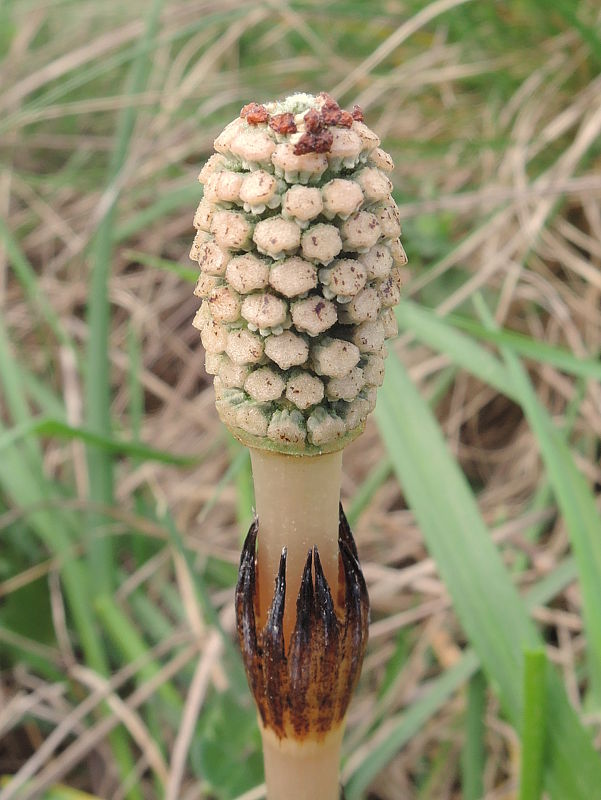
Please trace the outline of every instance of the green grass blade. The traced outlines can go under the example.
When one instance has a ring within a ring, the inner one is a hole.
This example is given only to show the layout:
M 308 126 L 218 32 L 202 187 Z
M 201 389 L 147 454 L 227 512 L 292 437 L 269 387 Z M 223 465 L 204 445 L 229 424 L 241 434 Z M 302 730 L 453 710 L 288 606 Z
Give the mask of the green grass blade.
M 131 608 L 137 624 L 146 634 L 150 638 L 153 645 L 167 639 L 173 632 L 173 623 L 153 599 L 146 594 L 145 587 L 128 595 L 128 604 Z M 127 573 L 122 573 L 122 578 L 124 581 L 127 577 Z
M 117 218 L 116 210 L 119 193 L 117 186 L 118 178 L 125 163 L 137 115 L 136 104 L 130 103 L 120 115 L 115 147 L 109 168 L 108 192 L 112 193 L 112 199 L 96 233 L 91 253 L 92 269 L 88 311 L 89 339 L 87 358 L 89 369 L 86 387 L 87 426 L 96 434 L 110 438 L 111 430 L 111 397 L 108 350 L 109 342 L 110 307 L 108 297 L 108 284 L 113 248 L 113 232 Z M 111 454 L 95 445 L 87 445 L 87 457 L 91 500 L 101 504 L 111 504 L 113 497 L 113 467 Z M 131 97 L 144 90 L 149 70 L 149 45 L 155 36 L 163 0 L 154 0 L 147 14 L 145 33 L 140 42 L 140 49 L 132 64 L 126 93 Z M 89 537 L 89 555 L 93 570 L 96 593 L 110 592 L 113 581 L 110 544 L 107 538 Z M 92 529 L 99 519 L 93 517 L 89 522 Z
M 128 403 L 131 424 L 132 438 L 139 443 L 141 435 L 142 424 L 144 413 L 144 392 L 140 378 L 142 367 L 142 356 L 140 343 L 135 327 L 131 323 L 128 325 L 127 338 L 127 343 L 129 367 L 128 372 L 129 405 Z
M 388 712 L 389 706 L 389 702 L 406 663 L 410 652 L 410 637 L 407 630 L 401 628 L 395 637 L 394 649 L 386 664 L 386 668 L 377 692 L 378 706 L 383 708 Z
M 585 392 L 585 385 L 576 386 L 577 391 L 566 407 L 564 424 L 559 432 L 562 439 L 566 441 L 573 429 Z M 553 493 L 548 478 L 539 484 L 529 504 L 529 511 L 536 511 L 551 507 L 553 503 Z M 546 524 L 542 521 L 528 527 L 523 533 L 524 540 L 533 542 L 537 541 Z M 528 559 L 525 553 L 521 553 L 516 557 L 513 567 L 513 572 L 522 572 L 526 567 Z
M 457 365 L 465 368 L 484 382 L 506 395 L 512 397 L 511 383 L 505 365 L 495 356 L 461 332 L 456 330 L 433 312 L 425 309 L 408 300 L 401 300 L 396 310 L 397 319 L 401 330 L 410 331 L 420 340 L 438 352 L 446 353 Z
M 568 446 L 552 423 L 537 397 L 525 370 L 515 355 L 505 349 L 504 354 L 514 383 L 519 393 L 522 407 L 535 436 L 560 510 L 565 520 L 578 568 L 583 605 L 583 611 L 588 647 L 591 698 L 596 708 L 601 707 L 601 603 L 599 597 L 599 588 L 601 584 L 601 522 L 594 497 L 585 479 L 576 466 Z
M 368 505 L 376 492 L 383 484 L 392 472 L 392 465 L 389 459 L 383 459 L 371 470 L 358 487 L 349 506 L 346 510 L 346 515 L 352 528 L 363 511 Z M 434 409 L 446 393 L 453 382 L 456 372 L 455 367 L 449 367 L 440 371 L 433 382 L 432 391 L 428 399 L 430 406 Z
M 73 342 L 62 326 L 60 319 L 50 304 L 45 301 L 39 288 L 37 275 L 33 267 L 28 260 L 22 250 L 19 243 L 9 229 L 4 220 L 0 218 L 0 238 L 3 242 L 9 262 L 24 291 L 34 315 L 44 320 L 55 336 L 58 342 L 76 352 Z
M 248 449 L 240 444 L 233 436 L 228 436 L 227 443 L 230 462 L 227 474 L 229 478 L 229 468 L 234 470 L 233 476 L 236 492 L 236 507 L 238 528 L 245 533 L 252 521 L 255 502 L 250 457 Z
M 249 457 L 247 448 L 241 446 L 233 456 L 226 470 L 223 475 L 215 485 L 213 493 L 210 498 L 204 505 L 196 520 L 198 524 L 202 523 L 208 516 L 210 512 L 215 506 L 225 488 L 232 480 L 236 478 L 240 472 L 248 469 Z
M 198 184 L 186 182 L 185 186 L 177 186 L 171 189 L 166 189 L 156 201 L 127 220 L 116 225 L 112 235 L 114 243 L 122 242 L 149 227 L 158 220 L 162 220 L 176 210 L 184 208 L 189 209 L 192 204 L 197 204 L 202 194 L 202 188 Z
M 452 597 L 457 614 L 479 657 L 493 689 L 498 693 L 508 717 L 517 726 L 522 722 L 523 701 L 520 689 L 523 670 L 522 649 L 539 647 L 540 640 L 490 538 L 467 482 L 448 452 L 440 429 L 398 359 L 392 358 L 376 412 L 378 423 L 396 472 L 444 581 Z M 545 773 L 545 785 L 554 800 L 590 800 L 601 783 L 601 760 L 595 752 L 590 739 L 568 702 L 559 678 L 552 672 L 549 689 L 549 757 Z
M 568 24 L 572 26 L 580 35 L 589 48 L 591 59 L 596 63 L 597 69 L 601 69 L 601 36 L 593 21 L 588 24 L 583 17 L 582 10 L 579 3 L 574 3 L 569 0 L 558 0 L 554 6 L 554 12 L 564 18 Z M 593 12 L 594 4 L 589 11 Z
M 447 789 L 446 783 L 448 783 L 448 770 L 450 765 L 454 766 L 455 755 L 453 751 L 453 744 L 448 738 L 434 745 L 434 753 L 428 758 L 427 774 L 420 780 L 419 787 L 415 800 L 439 800 L 441 793 Z
M 93 795 L 61 784 L 56 784 L 45 791 L 40 800 L 102 800 L 97 795 Z M 10 786 L 12 776 L 6 775 L 0 777 L 0 788 L 6 788 Z
M 101 620 L 112 641 L 121 651 L 127 662 L 134 662 L 138 659 L 142 660 L 148 651 L 148 647 L 141 637 L 136 627 L 122 611 L 112 597 L 104 595 L 96 599 L 95 606 Z M 158 687 L 157 695 L 163 703 L 167 714 L 172 724 L 178 725 L 183 705 L 182 700 L 178 692 L 170 682 L 165 682 Z M 145 682 L 157 676 L 161 669 L 158 663 L 151 661 L 141 665 L 138 672 L 141 682 Z
M 27 369 L 25 365 L 21 364 L 21 378 L 23 386 L 33 407 L 39 409 L 43 414 L 56 419 L 66 420 L 66 411 L 63 400 L 54 392 L 52 387 L 44 383 L 42 379 Z
M 0 396 L 6 404 L 6 410 L 18 427 L 28 425 L 30 420 L 30 414 L 22 379 L 22 372 L 19 367 L 17 358 L 13 356 L 7 333 L 0 318 L 0 374 L 2 378 L 2 392 Z M 29 464 L 36 472 L 41 472 L 42 454 L 37 442 L 27 436 L 23 444 L 26 451 Z
M 452 325 L 478 338 L 491 343 L 499 347 L 505 347 L 522 356 L 543 363 L 551 365 L 567 373 L 585 378 L 601 381 L 601 363 L 598 359 L 586 358 L 579 358 L 569 351 L 533 339 L 518 332 L 506 330 L 492 330 L 469 318 L 450 314 L 446 319 Z
M 486 757 L 485 748 L 485 724 L 486 702 L 486 681 L 482 672 L 478 672 L 469 681 L 467 687 L 467 703 L 465 723 L 465 740 L 462 752 L 461 764 L 463 800 L 481 800 L 484 794 L 483 777 Z
M 33 434 L 67 440 L 78 440 L 115 455 L 124 455 L 145 460 L 175 465 L 186 466 L 197 463 L 198 457 L 179 456 L 147 446 L 137 442 L 120 441 L 114 437 L 103 436 L 81 427 L 71 426 L 60 420 L 49 418 L 35 418 L 12 428 L 0 435 L 0 451 L 5 448 Z
M 346 511 L 346 515 L 350 525 L 354 525 L 363 511 L 368 505 L 374 494 L 384 483 L 390 475 L 392 470 L 392 465 L 389 459 L 384 459 L 374 466 L 362 481 L 353 497 L 350 505 Z
M 546 691 L 546 657 L 543 649 L 527 650 L 524 655 L 524 710 L 522 730 L 522 755 L 519 800 L 541 800 L 543 786 L 543 769 L 544 747 L 546 735 L 545 705 Z
M 154 269 L 167 271 L 177 275 L 180 279 L 190 283 L 196 283 L 199 273 L 198 269 L 184 267 L 178 263 L 167 259 L 161 258 L 136 250 L 126 250 L 122 253 L 126 258 L 130 258 L 133 261 Z

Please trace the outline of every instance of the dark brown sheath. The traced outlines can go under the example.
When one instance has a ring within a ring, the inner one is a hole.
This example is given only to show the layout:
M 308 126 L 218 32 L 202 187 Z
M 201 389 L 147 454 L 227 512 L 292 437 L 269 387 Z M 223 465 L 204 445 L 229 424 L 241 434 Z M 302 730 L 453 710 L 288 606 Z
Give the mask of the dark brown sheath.
M 369 600 L 353 536 L 343 511 L 340 506 L 339 531 L 339 585 L 337 589 L 338 611 L 322 568 L 317 547 L 308 552 L 296 604 L 296 622 L 286 653 L 284 641 L 283 621 L 286 598 L 286 549 L 282 551 L 274 594 L 265 626 L 257 631 L 256 539 L 259 528 L 258 519 L 251 525 L 242 550 L 236 593 L 237 631 L 248 681 L 264 726 L 272 730 L 281 738 L 287 737 L 299 740 L 323 737 L 342 722 L 359 676 L 368 636 Z

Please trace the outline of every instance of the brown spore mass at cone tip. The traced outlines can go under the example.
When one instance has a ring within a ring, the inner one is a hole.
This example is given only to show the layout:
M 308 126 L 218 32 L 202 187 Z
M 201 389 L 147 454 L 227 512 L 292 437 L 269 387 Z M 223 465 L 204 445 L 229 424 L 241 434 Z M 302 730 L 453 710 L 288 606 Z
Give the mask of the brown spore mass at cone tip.
M 265 626 L 258 628 L 258 610 L 256 556 L 255 550 L 259 524 L 257 520 L 251 525 L 242 550 L 236 594 L 237 631 L 248 681 L 264 726 L 281 738 L 319 739 L 341 724 L 360 673 L 368 636 L 369 600 L 354 540 L 341 507 L 339 526 L 339 584 L 334 598 L 323 572 L 317 547 L 308 552 L 296 603 L 296 622 L 289 642 L 285 642 L 283 621 L 286 599 L 286 549 L 282 551 L 273 597 Z
M 275 103 L 249 103 L 215 140 L 216 153 L 210 157 L 198 177 L 205 191 L 193 221 L 198 231 L 189 256 L 199 264 L 200 274 L 195 293 L 204 303 L 195 318 L 215 379 L 218 413 L 237 438 L 249 445 L 294 454 L 312 454 L 340 449 L 362 431 L 383 376 L 384 341 L 397 333 L 393 307 L 400 297 L 400 269 L 407 261 L 400 240 L 399 212 L 391 196 L 392 158 L 380 148 L 379 137 L 365 125 L 360 108 L 344 111 L 326 92 L 316 96 L 300 94 Z M 335 341 L 350 348 L 337 365 L 329 366 L 328 343 Z M 232 364 L 246 369 L 244 381 L 232 378 Z M 373 355 L 381 358 L 374 369 Z M 269 376 L 269 388 L 261 377 Z M 253 379 L 252 372 L 264 370 Z

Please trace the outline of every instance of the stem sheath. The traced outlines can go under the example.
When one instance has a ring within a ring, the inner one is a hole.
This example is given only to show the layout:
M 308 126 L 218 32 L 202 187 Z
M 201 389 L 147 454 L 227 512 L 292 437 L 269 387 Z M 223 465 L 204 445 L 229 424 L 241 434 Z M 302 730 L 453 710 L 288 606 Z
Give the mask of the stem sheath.
M 308 551 L 317 544 L 325 575 L 334 596 L 338 582 L 338 543 L 339 509 L 342 462 L 342 451 L 316 456 L 290 456 L 251 448 L 251 457 L 255 494 L 256 512 L 259 520 L 258 553 L 259 619 L 264 624 L 274 591 L 274 582 L 278 569 L 282 548 L 287 547 L 287 599 L 284 618 L 284 637 L 287 644 L 296 619 L 296 599 Z

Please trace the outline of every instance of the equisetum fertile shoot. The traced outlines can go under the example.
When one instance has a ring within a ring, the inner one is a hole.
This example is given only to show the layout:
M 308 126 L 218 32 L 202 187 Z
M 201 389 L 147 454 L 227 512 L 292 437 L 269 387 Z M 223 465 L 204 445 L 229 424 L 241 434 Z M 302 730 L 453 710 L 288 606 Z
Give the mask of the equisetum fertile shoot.
M 247 104 L 215 141 L 215 151 L 198 176 L 205 191 L 193 221 L 197 230 L 190 257 L 201 266 L 195 293 L 203 302 L 194 320 L 206 352 L 206 370 L 213 375 L 218 414 L 235 437 L 250 448 L 257 512 L 243 547 L 236 596 L 237 629 L 247 676 L 259 712 L 268 800 L 338 800 L 340 751 L 346 711 L 360 671 L 368 633 L 369 601 L 353 538 L 340 504 L 342 449 L 362 432 L 384 376 L 385 341 L 397 333 L 394 307 L 400 296 L 400 269 L 407 261 L 400 243 L 399 212 L 391 197 L 392 159 L 379 146 L 379 138 L 364 124 L 361 110 L 343 111 L 329 95 L 297 94 L 281 102 Z

